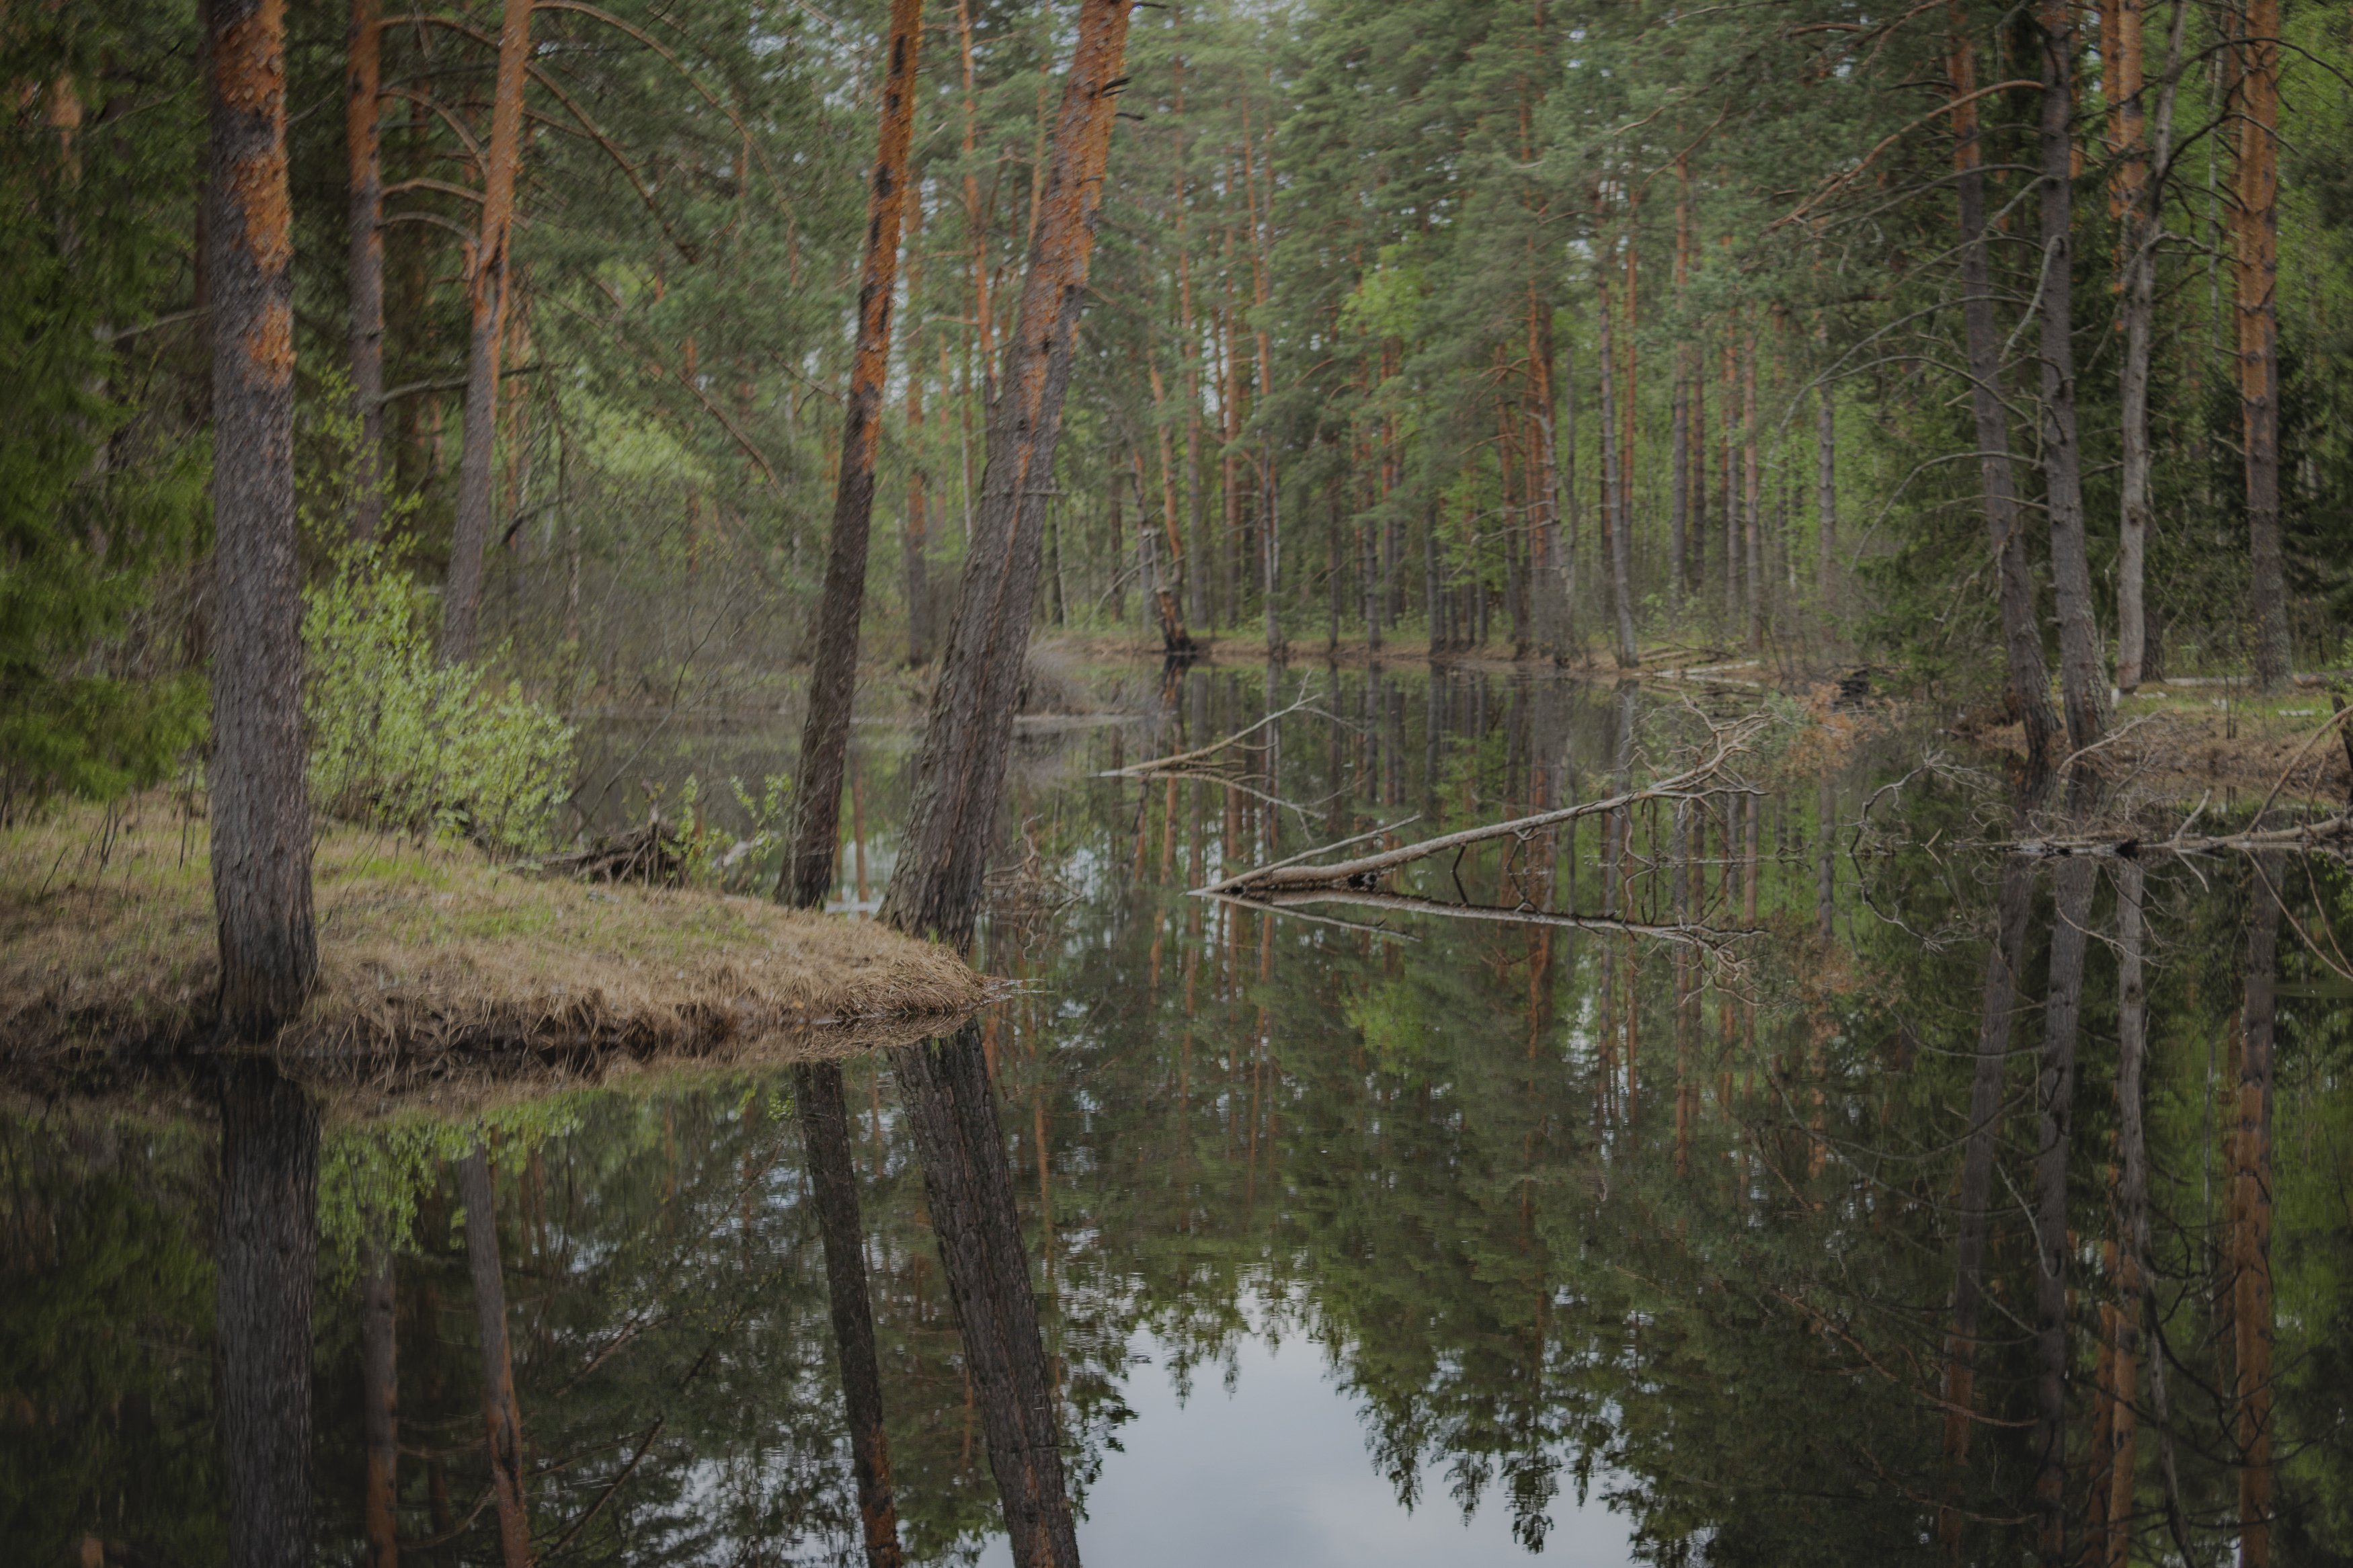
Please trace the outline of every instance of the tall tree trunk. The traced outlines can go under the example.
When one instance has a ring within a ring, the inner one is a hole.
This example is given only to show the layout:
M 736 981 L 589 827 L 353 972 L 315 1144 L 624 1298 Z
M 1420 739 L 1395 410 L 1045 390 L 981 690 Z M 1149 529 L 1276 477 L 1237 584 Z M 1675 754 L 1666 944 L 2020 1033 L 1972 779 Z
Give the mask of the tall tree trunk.
M 1963 1516 L 1958 1504 L 1970 1444 L 1978 1319 L 1983 1297 L 1983 1258 L 1989 1220 L 1992 1181 L 2017 985 L 2033 903 L 2034 874 L 2031 862 L 2013 855 L 2003 863 L 1993 937 L 1989 947 L 1981 987 L 1980 1023 L 1969 1103 L 1960 1191 L 1956 1279 L 1943 1393 L 1946 1414 L 1944 1449 L 1947 1470 L 1947 1499 L 1938 1517 L 1939 1540 L 1957 1556 Z
M 2067 1187 L 2077 1042 L 2089 918 L 2097 869 L 2093 860 L 2077 856 L 2062 861 L 2054 876 L 2056 894 L 2038 1093 L 2039 1114 L 2036 1172 L 2036 1497 L 2040 1559 L 2046 1568 L 2061 1568 L 2065 1562 L 2066 1485 L 2065 1405 L 2071 1348 L 2068 1315 L 2068 1266 L 2073 1248 L 2067 1227 Z
M 976 530 L 922 750 L 906 838 L 881 915 L 902 931 L 937 937 L 961 948 L 968 943 L 997 822 L 1006 757 L 1039 570 L 1045 506 L 1087 277 L 1114 114 L 1113 81 L 1120 77 L 1130 9 L 1128 0 L 1083 0 L 1077 46 L 1055 130 L 1042 197 L 1042 215 L 1005 365 L 1005 390 L 989 419 L 987 460 Z
M 486 1151 L 480 1143 L 457 1164 L 458 1188 L 464 1207 L 468 1262 L 479 1333 L 484 1418 L 502 1561 L 506 1568 L 527 1568 L 532 1560 L 520 1412 L 513 1380 L 493 1179 Z
M 1766 596 L 1761 509 L 1761 469 L 1757 390 L 1757 343 L 1753 332 L 1746 334 L 1742 357 L 1742 402 L 1743 453 L 1742 529 L 1746 562 L 1746 647 L 1753 653 L 1763 652 Z
M 452 552 L 445 588 L 441 658 L 450 664 L 470 661 L 476 651 L 484 553 L 492 508 L 492 459 L 504 320 L 510 294 L 514 200 L 521 150 L 524 83 L 530 58 L 529 31 L 533 0 L 505 0 L 499 46 L 491 129 L 483 151 L 485 171 L 481 222 L 469 272 L 470 334 Z
M 317 1247 L 317 1200 L 320 1117 L 316 1104 L 268 1058 L 233 1057 L 223 1062 L 216 1292 L 220 1450 L 226 1471 L 229 1534 L 227 1561 L 235 1568 L 308 1568 L 313 1561 L 311 1483 L 312 1313 Z M 216 47 L 228 5 L 215 0 Z M 274 7 L 258 6 L 247 15 L 279 20 Z
M 2288 679 L 2290 653 L 2280 528 L 2279 399 L 2276 299 L 2280 0 L 2248 0 L 2239 124 L 2234 260 L 2245 480 L 2251 558 L 2254 675 L 2260 689 L 2274 690 Z
M 1613 373 L 1614 353 L 1610 289 L 1606 270 L 1599 281 L 1598 293 L 1601 468 L 1601 515 L 1609 563 L 1616 635 L 1615 662 L 1620 669 L 1638 668 L 1639 658 L 1632 613 L 1630 584 L 1630 549 L 1627 535 L 1630 512 L 1623 503 L 1626 477 L 1621 470 L 1616 415 L 1617 402 Z
M 1991 550 L 1998 563 L 1999 599 L 2011 708 L 2022 724 L 2030 777 L 2039 784 L 2052 769 L 2051 743 L 2058 725 L 2050 705 L 2046 668 L 2010 450 L 2010 429 L 2002 393 L 2001 339 L 1995 321 L 1986 231 L 1985 191 L 1975 89 L 1974 48 L 1966 33 L 1956 36 L 1953 58 L 1955 151 L 1965 334 L 1978 461 Z M 1957 0 L 1953 10 L 1957 24 L 1962 18 Z
M 214 495 L 215 519 L 210 862 L 220 963 L 220 1025 L 231 1041 L 264 1044 L 300 1010 L 318 974 L 301 686 L 302 655 L 292 455 L 294 348 L 290 264 L 292 242 L 286 166 L 283 15 L 281 0 L 213 0 L 205 66 L 210 120 L 208 282 L 213 302 Z
M 349 172 L 349 337 L 353 409 L 359 432 L 353 479 L 356 500 L 350 531 L 356 540 L 373 540 L 381 530 L 384 440 L 384 265 L 380 118 L 381 0 L 353 0 L 348 42 L 346 126 Z
M 831 1318 L 841 1370 L 867 1561 L 871 1568 L 892 1568 L 902 1562 L 891 1461 L 883 1424 L 881 1375 L 866 1272 L 857 1176 L 849 1142 L 841 1070 L 838 1061 L 798 1064 L 793 1073 L 795 1093 L 825 1255 Z
M 2254 858 L 2235 1117 L 2230 1220 L 2236 1385 L 2233 1405 L 2237 1456 L 2240 1568 L 2267 1568 L 2271 1562 L 2273 1358 L 2275 1303 L 2270 1258 L 2274 1214 L 2272 1144 L 2279 877 L 2283 858 L 2273 850 Z
M 398 1425 L 396 1258 L 382 1213 L 371 1212 L 364 1215 L 366 1233 L 362 1243 L 361 1275 L 363 1437 L 364 1451 L 364 1482 L 362 1509 L 367 1568 L 400 1568 L 396 1512 L 398 1494 Z
M 921 341 L 919 292 L 922 279 L 922 258 L 919 238 L 923 215 L 921 181 L 916 181 L 907 205 L 908 299 L 917 308 L 917 327 L 910 332 L 904 355 L 907 370 L 908 492 L 903 527 L 903 593 L 907 607 L 910 667 L 921 667 L 929 658 L 926 469 L 920 444 L 924 423 L 923 345 Z
M 922 34 L 922 0 L 892 0 L 878 147 L 869 197 L 855 357 L 847 396 L 828 558 L 812 654 L 807 704 L 800 745 L 792 849 L 780 897 L 798 908 L 822 908 L 838 852 L 839 812 L 859 650 L 878 447 L 889 362 L 911 132 L 917 100 L 918 57 Z
M 1827 623 L 1834 623 L 1839 611 L 1840 596 L 1837 545 L 1836 423 L 1832 385 L 1826 378 L 1820 387 L 1817 434 L 1817 471 L 1818 528 L 1817 585 L 1821 612 Z
M 2042 458 L 2061 659 L 2062 689 L 2069 744 L 2078 753 L 2098 741 L 2105 724 L 2105 681 L 2094 613 L 2081 479 L 2081 452 L 2078 440 L 2072 306 L 2073 113 L 2072 76 L 2074 42 L 2072 0 L 2043 0 L 2042 14 L 2042 58 L 2041 219 L 2042 223 L 2041 332 Z

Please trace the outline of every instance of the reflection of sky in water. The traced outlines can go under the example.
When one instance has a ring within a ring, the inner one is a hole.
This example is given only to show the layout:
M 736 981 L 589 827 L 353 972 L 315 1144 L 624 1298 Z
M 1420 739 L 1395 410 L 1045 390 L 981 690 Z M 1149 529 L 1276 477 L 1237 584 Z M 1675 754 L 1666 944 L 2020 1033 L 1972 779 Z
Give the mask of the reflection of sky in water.
M 1167 1368 L 1170 1351 L 1148 1333 L 1136 1336 L 1124 1396 L 1135 1417 L 1117 1429 L 1123 1451 L 1105 1453 L 1101 1476 L 1088 1492 L 1077 1536 L 1085 1561 L 1122 1568 L 1378 1568 L 1444 1564 L 1451 1568 L 1543 1564 L 1572 1568 L 1617 1568 L 1630 1562 L 1626 1518 L 1605 1507 L 1601 1476 L 1580 1510 L 1569 1475 L 1546 1510 L 1554 1524 L 1540 1557 L 1515 1543 L 1504 1488 L 1492 1482 L 1467 1526 L 1440 1474 L 1425 1472 L 1421 1503 L 1409 1514 L 1373 1463 L 1358 1398 L 1336 1385 L 1322 1347 L 1294 1331 L 1276 1349 L 1254 1334 L 1233 1346 L 1239 1374 L 1229 1394 L 1219 1363 L 1197 1365 L 1189 1398 L 1181 1403 Z M 1000 1534 L 980 1554 L 982 1568 L 1010 1568 L 1010 1552 Z

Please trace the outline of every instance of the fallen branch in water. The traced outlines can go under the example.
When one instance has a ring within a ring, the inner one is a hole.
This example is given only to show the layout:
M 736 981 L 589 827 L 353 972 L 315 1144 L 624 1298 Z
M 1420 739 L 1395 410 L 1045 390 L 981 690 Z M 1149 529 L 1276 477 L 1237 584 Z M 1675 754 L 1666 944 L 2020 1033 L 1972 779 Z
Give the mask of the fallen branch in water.
M 1278 891 L 1315 889 L 1370 891 L 1395 868 L 1444 852 L 1509 837 L 1524 841 L 1536 832 L 1588 816 L 1625 809 L 1649 801 L 1690 799 L 1722 793 L 1763 794 L 1761 790 L 1726 771 L 1731 759 L 1749 749 L 1769 721 L 1760 714 L 1715 731 L 1710 753 L 1691 769 L 1641 789 L 1573 806 L 1456 832 L 1372 855 L 1320 866 L 1290 862 L 1246 869 L 1196 891 L 1201 895 L 1229 895 L 1260 901 Z
M 1098 777 L 1134 777 L 1152 775 L 1198 763 L 1235 744 L 1292 713 L 1307 710 L 1327 718 L 1333 717 L 1314 706 L 1318 694 L 1311 691 L 1285 709 L 1269 714 L 1242 730 L 1200 748 L 1098 773 Z
M 2000 847 L 2034 859 L 2081 856 L 2137 859 L 2157 856 L 2281 850 L 2334 854 L 2353 859 L 2353 816 L 2343 814 L 2316 822 L 2274 829 L 2192 837 L 2179 835 L 2168 839 L 2073 837 L 2022 841 Z
M 1335 903 L 1491 922 L 1563 928 L 1608 934 L 1622 934 L 1680 942 L 1716 954 L 1735 942 L 1761 934 L 1761 928 L 1720 929 L 1694 923 L 1652 924 L 1613 917 L 1538 910 L 1525 904 L 1514 908 L 1450 903 L 1419 896 L 1337 888 L 1303 888 L 1242 896 L 1213 889 L 1200 889 L 1199 895 L 1248 909 L 1293 910 L 1303 905 Z

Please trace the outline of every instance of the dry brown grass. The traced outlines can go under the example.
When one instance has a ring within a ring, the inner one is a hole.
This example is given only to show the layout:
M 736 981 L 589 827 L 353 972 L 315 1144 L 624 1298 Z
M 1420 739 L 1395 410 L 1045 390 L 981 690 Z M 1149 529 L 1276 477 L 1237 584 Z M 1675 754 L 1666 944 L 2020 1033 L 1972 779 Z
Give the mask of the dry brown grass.
M 470 848 L 421 847 L 387 834 L 332 827 L 318 842 L 314 873 L 322 975 L 319 994 L 274 1045 L 283 1057 L 364 1064 L 364 1075 L 459 1054 L 519 1053 L 548 1066 L 682 1052 L 760 1057 L 767 1041 L 791 1057 L 820 1050 L 812 1035 L 853 1023 L 916 1036 L 955 1021 L 987 997 L 987 983 L 951 953 L 866 921 L 786 910 L 760 900 L 699 892 L 596 888 L 502 872 Z M 0 1058 L 23 1063 L 82 1055 L 180 1051 L 211 1043 L 216 969 L 205 824 L 160 794 L 137 798 L 121 816 L 82 806 L 0 836 Z

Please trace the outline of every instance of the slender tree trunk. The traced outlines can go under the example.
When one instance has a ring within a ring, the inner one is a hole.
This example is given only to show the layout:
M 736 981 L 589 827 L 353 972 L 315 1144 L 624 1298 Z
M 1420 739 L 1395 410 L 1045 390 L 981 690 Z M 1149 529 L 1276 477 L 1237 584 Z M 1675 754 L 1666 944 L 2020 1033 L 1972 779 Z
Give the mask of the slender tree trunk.
M 1743 458 L 1742 526 L 1746 559 L 1746 647 L 1753 653 L 1763 652 L 1766 590 L 1761 516 L 1761 471 L 1756 377 L 1757 344 L 1753 333 L 1748 335 L 1742 356 L 1742 399 Z
M 1960 1191 L 1956 1281 L 1943 1392 L 1946 1413 L 1944 1447 L 1947 1471 L 1947 1500 L 1938 1517 L 1939 1540 L 1957 1557 L 1963 1517 L 1957 1501 L 1965 1478 L 1972 1429 L 1978 1325 L 1983 1297 L 1983 1258 L 1989 1220 L 1992 1180 L 2017 984 L 2033 903 L 2034 876 L 2031 862 L 2013 855 L 2003 865 L 1993 939 L 1989 947 L 1981 988 L 1980 1025 L 1972 1081 Z
M 1620 669 L 1638 668 L 1639 658 L 1632 613 L 1630 584 L 1630 552 L 1627 523 L 1630 513 L 1623 504 L 1626 476 L 1621 472 L 1617 427 L 1612 319 L 1609 282 L 1605 271 L 1599 286 L 1599 420 L 1601 426 L 1601 509 L 1605 546 L 1609 552 L 1617 643 L 1614 660 Z
M 283 16 L 279 0 L 213 0 L 205 64 L 210 117 L 209 286 L 213 302 L 214 497 L 215 521 L 210 862 L 220 963 L 220 1026 L 231 1041 L 265 1045 L 301 1008 L 318 975 L 301 687 L 302 655 L 292 458 L 294 348 L 290 264 L 292 242 L 286 167 Z
M 483 150 L 485 173 L 481 223 L 469 273 L 470 341 L 452 550 L 445 590 L 441 656 L 445 663 L 469 662 L 476 652 L 484 553 L 493 504 L 492 465 L 505 314 L 510 301 L 514 198 L 521 151 L 524 84 L 530 56 L 529 27 L 533 0 L 505 0 L 490 133 Z
M 1817 431 L 1817 493 L 1819 518 L 1817 572 L 1819 599 L 1826 623 L 1834 623 L 1840 608 L 1840 593 L 1837 543 L 1836 425 L 1833 393 L 1831 383 L 1825 379 L 1819 390 L 1819 409 Z
M 2145 141 L 2143 0 L 2114 0 L 2115 37 L 2107 37 L 2108 17 L 2104 15 L 2101 53 L 2108 76 L 2106 97 L 2114 106 L 2117 163 L 2112 204 L 2119 216 L 2125 349 L 2120 382 L 2122 463 L 2120 533 L 2116 572 L 2117 644 L 2115 685 L 2121 694 L 2135 691 L 2142 679 L 2145 626 L 2144 594 L 2151 460 L 2147 399 L 2153 318 L 2154 247 L 2158 223 L 2158 194 L 2151 179 Z M 2150 287 L 2141 287 L 2146 264 Z
M 1740 523 L 1741 472 L 1739 451 L 1739 388 L 1737 370 L 1737 319 L 1726 322 L 1723 352 L 1722 519 L 1723 625 L 1726 637 L 1745 636 L 1740 593 L 1743 551 Z
M 2071 1345 L 2068 1317 L 2068 1272 L 2072 1246 L 2067 1228 L 2067 1188 L 2076 1050 L 2090 910 L 2096 881 L 2096 865 L 2079 856 L 2061 862 L 2055 875 L 2056 892 L 2043 1041 L 2038 1082 L 2039 1130 L 2035 1194 L 2037 1247 L 2035 1485 L 2040 1558 L 2045 1568 L 2061 1568 L 2065 1562 L 2066 1485 L 2065 1403 Z
M 1991 548 L 1999 567 L 1999 597 L 2011 708 L 2022 723 L 2030 777 L 2040 783 L 2052 769 L 2051 745 L 2058 726 L 2049 702 L 2048 679 L 2011 457 L 2008 416 L 2003 401 L 2000 358 L 2001 340 L 1995 321 L 1986 233 L 1985 198 L 1975 89 L 1974 47 L 1964 33 L 1955 38 L 1953 62 L 1956 184 L 1959 222 L 1965 333 L 1979 468 Z
M 2274 1215 L 2272 1131 L 2273 1125 L 2277 930 L 2280 913 L 2277 882 L 2283 862 L 2277 851 L 2267 851 L 2254 858 L 2235 1119 L 2231 1207 L 2232 1300 L 2231 1317 L 2234 1339 L 2239 1545 L 2240 1568 L 2267 1568 L 2271 1562 L 2273 1360 L 2275 1303 L 2270 1262 Z
M 2042 0 L 2042 89 L 2041 129 L 2042 276 L 2040 282 L 2043 468 L 2061 656 L 2062 691 L 2070 747 L 2078 752 L 2097 742 L 2105 726 L 2105 683 L 2094 612 L 2081 481 L 2081 452 L 2078 440 L 2072 306 L 2073 110 L 2072 80 L 2074 37 L 2071 0 Z
M 308 1568 L 313 1561 L 311 1489 L 312 1312 L 317 1247 L 317 1198 L 320 1117 L 316 1103 L 267 1058 L 237 1057 L 223 1063 L 216 1293 L 220 1450 L 226 1470 L 229 1563 L 235 1568 Z M 216 48 L 230 5 L 215 0 Z M 255 8 L 275 24 L 275 8 Z
M 380 142 L 380 0 L 353 0 L 348 41 L 346 126 L 349 171 L 350 360 L 358 439 L 353 480 L 356 501 L 350 531 L 356 540 L 373 540 L 381 529 L 384 439 L 384 252 Z
M 856 675 L 878 448 L 887 377 L 912 126 L 918 99 L 918 56 L 922 34 L 922 0 L 893 0 L 889 27 L 879 144 L 869 196 L 856 353 L 847 397 L 830 542 L 799 755 L 793 844 L 781 899 L 800 908 L 822 908 L 838 852 L 840 804 Z
M 493 1180 L 486 1151 L 480 1144 L 457 1164 L 458 1187 L 466 1215 L 467 1253 L 480 1340 L 483 1400 L 493 1492 L 504 1568 L 528 1568 L 532 1556 L 520 1412 L 513 1382 Z
M 921 667 L 929 658 L 927 530 L 927 504 L 924 459 L 921 446 L 924 420 L 923 345 L 920 339 L 922 259 L 919 239 L 923 215 L 921 181 L 915 181 L 907 203 L 908 300 L 917 310 L 918 327 L 910 332 L 903 358 L 907 372 L 908 492 L 903 529 L 903 592 L 907 607 L 910 667 Z
M 1687 459 L 1689 467 L 1690 517 L 1688 528 L 1690 585 L 1696 604 L 1704 605 L 1709 584 L 1710 558 L 1707 542 L 1707 498 L 1710 441 L 1704 392 L 1706 382 L 1704 346 L 1694 342 L 1691 352 L 1691 372 L 1688 381 L 1691 440 Z
M 880 1367 L 866 1274 L 860 1199 L 848 1129 L 841 1068 L 837 1061 L 798 1064 L 793 1073 L 796 1098 L 825 1254 L 831 1315 L 848 1412 L 866 1557 L 871 1568 L 889 1568 L 902 1562 L 891 1460 L 883 1426 Z
M 2248 0 L 2239 131 L 2234 260 L 2245 479 L 2251 557 L 2254 674 L 2260 689 L 2275 689 L 2288 679 L 2290 653 L 2280 528 L 2279 394 L 2276 300 L 2280 0 Z
M 367 1568 L 400 1568 L 397 1524 L 398 1475 L 398 1426 L 396 1255 L 384 1233 L 384 1216 L 373 1212 L 364 1216 L 367 1231 L 362 1245 L 361 1279 L 363 1433 L 365 1468 L 362 1509 Z

